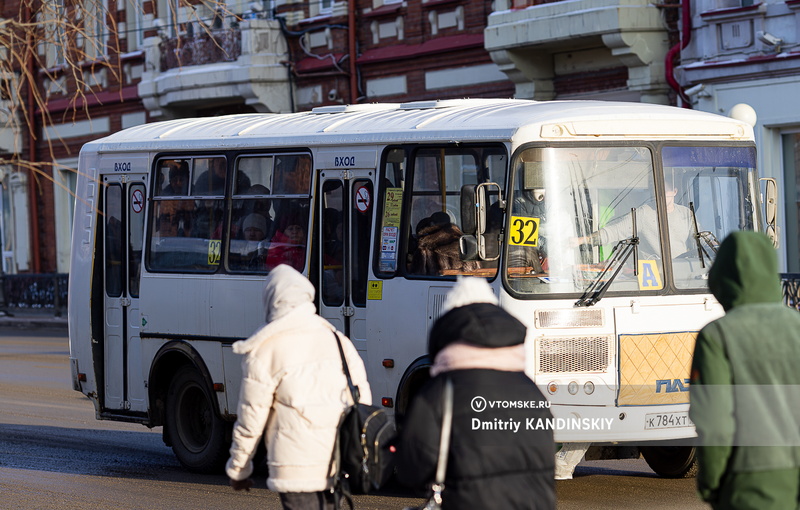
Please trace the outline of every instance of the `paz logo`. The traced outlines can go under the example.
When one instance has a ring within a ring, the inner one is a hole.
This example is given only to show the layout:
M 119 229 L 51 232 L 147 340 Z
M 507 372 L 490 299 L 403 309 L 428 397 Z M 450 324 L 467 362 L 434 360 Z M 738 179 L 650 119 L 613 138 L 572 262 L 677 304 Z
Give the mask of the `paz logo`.
M 690 379 L 667 379 L 663 380 L 656 380 L 656 393 L 662 393 L 662 389 L 666 393 L 686 392 L 689 391 Z

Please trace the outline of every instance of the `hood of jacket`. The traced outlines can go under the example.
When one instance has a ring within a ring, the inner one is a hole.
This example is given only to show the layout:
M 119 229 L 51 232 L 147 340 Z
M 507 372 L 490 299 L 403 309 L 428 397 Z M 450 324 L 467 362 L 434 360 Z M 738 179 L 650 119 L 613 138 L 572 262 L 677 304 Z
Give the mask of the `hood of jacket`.
M 265 308 L 266 324 L 249 338 L 233 343 L 233 351 L 238 354 L 245 354 L 252 351 L 269 338 L 277 334 L 299 328 L 305 328 L 315 325 L 326 328 L 333 329 L 328 322 L 318 316 L 314 302 L 315 289 L 307 278 L 290 266 L 282 264 L 271 270 L 266 279 L 263 294 L 263 303 Z
M 270 323 L 288 314 L 298 307 L 313 306 L 315 290 L 311 282 L 300 273 L 289 265 L 281 264 L 271 270 L 266 279 L 262 297 L 265 310 L 266 323 Z
M 782 292 L 778 270 L 776 250 L 767 236 L 761 233 L 749 231 L 738 231 L 731 234 L 721 243 L 714 263 L 709 272 L 709 286 L 710 290 L 726 311 L 741 305 L 760 303 L 778 303 L 782 301 Z

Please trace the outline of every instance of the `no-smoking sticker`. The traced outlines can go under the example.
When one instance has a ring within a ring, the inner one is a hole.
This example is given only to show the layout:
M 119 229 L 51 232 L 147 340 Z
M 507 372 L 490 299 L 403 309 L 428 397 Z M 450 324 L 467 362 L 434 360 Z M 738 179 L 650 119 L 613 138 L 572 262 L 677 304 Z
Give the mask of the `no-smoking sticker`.
M 137 189 L 132 192 L 131 201 L 131 207 L 134 213 L 141 213 L 143 209 L 144 205 L 144 199 L 142 191 Z
M 371 194 L 369 189 L 365 186 L 360 186 L 357 190 L 355 194 L 355 207 L 359 212 L 364 213 L 368 211 L 371 205 Z

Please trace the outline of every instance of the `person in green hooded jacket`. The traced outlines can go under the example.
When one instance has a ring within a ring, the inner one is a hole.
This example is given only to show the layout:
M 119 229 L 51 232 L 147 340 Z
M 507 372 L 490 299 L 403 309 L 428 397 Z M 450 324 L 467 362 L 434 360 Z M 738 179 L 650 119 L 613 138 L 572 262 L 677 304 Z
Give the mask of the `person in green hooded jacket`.
M 800 314 L 783 304 L 776 252 L 770 240 L 762 233 L 739 231 L 728 236 L 720 246 L 715 262 L 709 273 L 709 288 L 726 311 L 726 315 L 704 327 L 697 337 L 691 371 L 691 399 L 690 416 L 697 429 L 699 470 L 697 481 L 700 497 L 711 504 L 714 509 L 800 509 L 800 421 Z

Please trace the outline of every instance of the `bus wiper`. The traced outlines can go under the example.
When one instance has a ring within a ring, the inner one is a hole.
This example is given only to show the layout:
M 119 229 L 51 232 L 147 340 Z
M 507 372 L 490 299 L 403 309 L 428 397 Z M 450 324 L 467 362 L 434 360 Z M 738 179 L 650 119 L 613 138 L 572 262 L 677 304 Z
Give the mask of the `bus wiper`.
M 689 206 L 692 217 L 694 232 L 693 236 L 697 245 L 698 257 L 700 259 L 702 268 L 706 267 L 704 257 L 708 257 L 709 261 L 713 260 L 714 257 L 708 252 L 704 246 L 704 243 L 710 249 L 713 254 L 717 254 L 717 246 L 720 244 L 714 234 L 710 231 L 699 231 L 695 210 L 694 203 L 690 201 Z
M 634 275 L 638 277 L 638 248 L 639 240 L 637 232 L 636 217 L 636 208 L 631 208 L 632 229 L 632 233 L 631 237 L 619 241 L 614 247 L 612 251 L 611 258 L 601 273 L 592 282 L 578 301 L 576 301 L 575 306 L 579 307 L 586 306 L 584 307 L 592 306 L 601 300 L 632 253 L 634 256 Z M 608 279 L 604 279 L 613 269 L 613 272 Z

